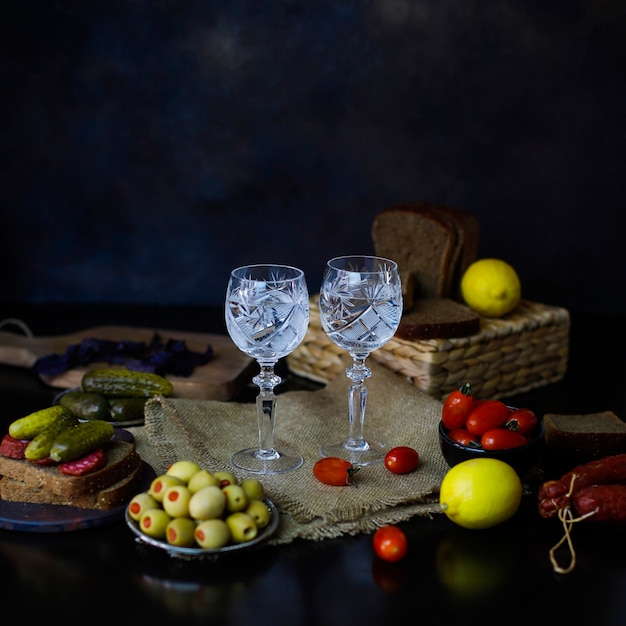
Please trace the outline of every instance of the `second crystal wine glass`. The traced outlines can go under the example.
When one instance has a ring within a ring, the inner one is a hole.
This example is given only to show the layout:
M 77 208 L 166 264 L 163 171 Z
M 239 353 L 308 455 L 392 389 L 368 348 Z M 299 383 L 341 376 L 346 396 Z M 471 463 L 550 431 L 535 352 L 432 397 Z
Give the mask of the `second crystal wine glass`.
M 274 433 L 276 413 L 276 397 L 273 389 L 281 382 L 281 378 L 273 371 L 278 360 L 292 352 L 302 341 L 307 331 L 309 320 L 309 296 L 303 271 L 294 267 L 282 265 L 260 264 L 240 267 L 232 270 L 227 288 L 225 314 L 227 331 L 239 349 L 256 360 L 260 367 L 260 372 L 252 380 L 260 389 L 256 400 L 259 446 L 239 451 L 231 456 L 232 466 L 257 474 L 274 474 L 286 472 L 300 467 L 304 460 L 299 453 L 284 447 L 280 449 L 274 448 Z
M 367 390 L 364 381 L 372 375 L 365 362 L 370 353 L 384 345 L 395 334 L 401 318 L 403 305 L 401 284 L 397 264 L 392 260 L 371 256 L 344 256 L 328 260 L 322 281 L 319 304 L 321 322 L 324 330 L 332 341 L 351 355 L 353 362 L 346 372 L 352 383 L 349 388 L 349 436 L 342 442 L 322 445 L 320 451 L 323 456 L 336 456 L 349 460 L 352 464 L 365 465 L 382 461 L 388 448 L 386 443 L 364 439 L 364 421 L 367 397 Z

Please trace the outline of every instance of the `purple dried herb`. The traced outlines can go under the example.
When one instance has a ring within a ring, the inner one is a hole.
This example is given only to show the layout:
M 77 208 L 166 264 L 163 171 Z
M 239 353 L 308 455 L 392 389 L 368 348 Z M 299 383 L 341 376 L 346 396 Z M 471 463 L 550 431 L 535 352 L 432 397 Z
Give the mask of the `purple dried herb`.
M 58 375 L 70 369 L 95 362 L 101 362 L 122 365 L 131 370 L 154 373 L 164 376 L 168 374 L 184 377 L 190 376 L 194 369 L 210 361 L 213 355 L 213 348 L 209 343 L 205 352 L 196 352 L 188 349 L 184 340 L 169 339 L 165 341 L 155 332 L 149 343 L 125 340 L 117 341 L 89 338 L 84 339 L 79 343 L 68 346 L 64 354 L 50 354 L 39 358 L 32 366 L 33 371 L 40 375 L 53 376 Z

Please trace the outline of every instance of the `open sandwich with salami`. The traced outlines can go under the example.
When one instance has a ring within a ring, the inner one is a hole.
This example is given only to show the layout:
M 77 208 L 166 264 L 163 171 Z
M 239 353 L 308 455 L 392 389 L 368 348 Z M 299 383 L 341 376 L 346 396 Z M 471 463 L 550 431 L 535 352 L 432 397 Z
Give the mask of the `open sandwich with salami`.
M 120 440 L 113 438 L 99 450 L 67 464 L 62 469 L 61 464 L 39 464 L 20 457 L 17 451 L 6 451 L 13 456 L 6 455 L 0 448 L 0 498 L 9 501 L 73 506 L 78 508 L 107 510 L 123 505 L 134 495 L 140 482 L 142 470 L 142 460 L 136 450 L 134 441 Z M 3 446 L 8 447 L 7 441 L 3 441 Z M 17 444 L 12 441 L 14 449 Z

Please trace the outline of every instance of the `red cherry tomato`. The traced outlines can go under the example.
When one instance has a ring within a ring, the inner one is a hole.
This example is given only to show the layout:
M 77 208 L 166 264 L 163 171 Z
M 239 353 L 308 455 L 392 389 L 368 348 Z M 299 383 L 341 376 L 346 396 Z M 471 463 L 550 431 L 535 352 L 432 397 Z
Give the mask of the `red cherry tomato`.
M 537 415 L 531 410 L 526 408 L 518 408 L 511 411 L 505 423 L 505 427 L 523 435 L 529 435 L 534 431 L 538 423 Z
M 419 464 L 420 458 L 418 452 L 413 448 L 406 446 L 397 446 L 388 451 L 385 456 L 384 461 L 386 468 L 390 471 L 396 474 L 403 474 L 411 472 L 416 469 Z
M 479 438 L 471 433 L 465 428 L 460 428 L 451 430 L 447 433 L 450 438 L 464 446 L 476 448 L 480 446 Z
M 481 444 L 484 450 L 501 450 L 514 448 L 522 446 L 529 442 L 526 437 L 517 432 L 504 428 L 494 428 L 484 433 L 481 437 Z
M 376 555 L 385 561 L 394 562 L 401 560 L 406 554 L 408 547 L 408 542 L 405 534 L 398 526 L 392 525 L 386 525 L 377 529 L 373 536 L 373 547 Z
M 480 404 L 480 405 L 472 410 L 466 421 L 466 427 L 469 432 L 476 435 L 481 435 L 489 430 L 503 426 L 507 419 L 509 414 L 509 409 L 504 403 L 498 400 L 490 400 Z
M 354 485 L 354 473 L 360 469 L 354 466 L 347 460 L 336 457 L 324 457 L 315 463 L 313 469 L 314 476 L 322 483 L 335 486 Z
M 444 426 L 448 430 L 465 427 L 466 420 L 472 410 L 474 401 L 472 394 L 470 383 L 465 383 L 457 390 L 452 391 L 445 400 L 442 409 L 442 421 Z

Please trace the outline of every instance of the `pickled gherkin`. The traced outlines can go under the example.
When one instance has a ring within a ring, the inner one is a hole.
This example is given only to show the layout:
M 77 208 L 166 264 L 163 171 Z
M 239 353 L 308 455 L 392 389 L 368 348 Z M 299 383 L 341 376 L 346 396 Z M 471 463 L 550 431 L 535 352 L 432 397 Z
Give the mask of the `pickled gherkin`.
M 67 392 L 60 396 L 58 403 L 64 406 L 81 419 L 97 419 L 106 420 L 110 418 L 109 404 L 108 400 L 103 394 L 78 390 L 73 390 Z
M 110 416 L 108 417 L 114 422 L 135 422 L 143 419 L 145 406 L 147 398 L 132 397 L 130 398 L 108 398 Z
M 31 460 L 40 460 L 48 457 L 50 453 L 53 443 L 61 432 L 66 429 L 76 425 L 79 421 L 77 416 L 68 411 L 68 412 L 61 414 L 59 418 L 33 438 L 26 447 L 24 454 L 26 459 Z
M 83 391 L 100 393 L 110 398 L 139 397 L 147 398 L 159 395 L 167 397 L 173 395 L 173 384 L 167 379 L 157 374 L 121 369 L 92 369 L 83 374 L 81 386 Z
M 55 422 L 60 416 L 69 412 L 65 407 L 58 405 L 40 410 L 18 419 L 11 423 L 9 427 L 9 435 L 16 439 L 26 440 L 32 439 L 40 432 Z
M 80 422 L 76 425 L 62 431 L 56 438 L 51 447 L 49 456 L 55 461 L 60 462 L 70 461 L 78 458 L 104 445 L 109 442 L 114 433 L 114 426 L 108 422 L 101 420 L 92 420 L 90 421 Z

